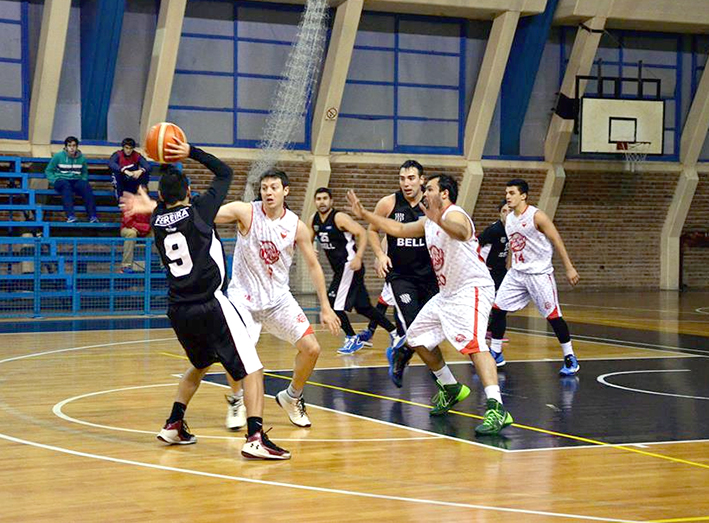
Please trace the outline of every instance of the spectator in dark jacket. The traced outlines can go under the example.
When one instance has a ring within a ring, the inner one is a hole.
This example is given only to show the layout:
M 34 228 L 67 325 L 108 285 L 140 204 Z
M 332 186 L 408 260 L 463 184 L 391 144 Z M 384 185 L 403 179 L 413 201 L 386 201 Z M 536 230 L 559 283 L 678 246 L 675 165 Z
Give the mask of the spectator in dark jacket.
M 151 168 L 149 162 L 139 153 L 135 151 L 136 143 L 134 139 L 130 138 L 125 138 L 122 142 L 122 149 L 114 153 L 109 160 L 109 167 L 111 171 L 117 199 L 121 197 L 124 191 L 135 194 L 140 186 L 144 186 L 147 190 Z

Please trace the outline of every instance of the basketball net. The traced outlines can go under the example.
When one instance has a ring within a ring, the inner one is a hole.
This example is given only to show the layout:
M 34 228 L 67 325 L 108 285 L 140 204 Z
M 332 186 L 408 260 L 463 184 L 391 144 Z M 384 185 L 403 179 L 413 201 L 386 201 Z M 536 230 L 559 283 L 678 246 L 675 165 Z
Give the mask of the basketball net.
M 617 150 L 622 151 L 625 157 L 626 165 L 626 169 L 630 172 L 636 172 L 640 164 L 645 161 L 652 142 L 617 142 Z

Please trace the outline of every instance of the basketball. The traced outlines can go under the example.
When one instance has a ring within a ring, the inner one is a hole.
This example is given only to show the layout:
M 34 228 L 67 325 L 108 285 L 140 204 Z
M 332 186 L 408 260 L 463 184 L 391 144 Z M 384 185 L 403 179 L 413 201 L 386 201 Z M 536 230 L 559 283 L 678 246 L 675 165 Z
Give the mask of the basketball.
M 175 137 L 184 142 L 187 141 L 186 136 L 182 129 L 178 126 L 172 123 L 166 122 L 161 122 L 151 127 L 147 135 L 145 142 L 145 151 L 150 158 L 160 163 L 168 163 L 165 159 L 166 147 L 168 144 L 172 143 Z

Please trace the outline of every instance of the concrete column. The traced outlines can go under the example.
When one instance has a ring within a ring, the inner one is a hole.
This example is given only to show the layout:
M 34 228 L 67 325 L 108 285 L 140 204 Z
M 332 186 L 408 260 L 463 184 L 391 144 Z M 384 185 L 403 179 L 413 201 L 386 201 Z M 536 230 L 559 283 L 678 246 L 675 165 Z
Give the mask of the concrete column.
M 62 69 L 71 5 L 71 0 L 46 0 L 44 4 L 42 23 L 30 104 L 29 127 L 29 141 L 33 148 L 32 154 L 36 156 L 51 156 L 50 146 Z
M 698 184 L 698 176 L 696 168 L 685 166 L 680 175 L 676 189 L 661 232 L 661 261 L 660 288 L 664 290 L 679 290 L 679 268 L 680 238 L 683 227 Z
M 518 22 L 520 13 L 515 11 L 506 11 L 494 19 L 474 93 L 465 128 L 464 150 L 466 158 L 470 161 L 481 161 L 483 151 L 499 94 L 501 85 Z
M 565 73 L 560 92 L 572 99 L 575 95 L 575 80 L 578 75 L 586 75 L 590 73 L 601 37 L 601 33 L 590 32 L 583 28 L 579 27 L 572 51 Z M 545 161 L 558 165 L 564 161 L 573 130 L 574 120 L 565 120 L 554 114 L 551 120 L 545 143 Z M 605 26 L 606 18 L 598 16 L 585 21 L 583 25 L 593 30 L 602 30 Z M 585 89 L 585 82 L 581 82 L 578 95 L 582 95 Z
M 459 192 L 457 204 L 462 207 L 472 216 L 480 191 L 484 175 L 484 170 L 480 161 L 470 161 L 467 166 L 464 172 L 462 181 L 459 188 Z
M 140 126 L 140 142 L 143 143 L 149 129 L 153 124 L 166 120 L 168 107 L 174 75 L 187 0 L 161 0 L 149 74 L 142 110 Z
M 347 76 L 352 56 L 363 5 L 363 0 L 347 0 L 337 8 L 332 34 L 323 71 L 322 78 L 313 117 L 312 144 L 312 150 L 314 155 L 329 155 L 342 100 Z
M 560 164 L 557 164 L 549 166 L 540 197 L 536 206 L 542 210 L 553 220 L 563 189 L 566 177 L 564 167 Z
M 709 68 L 705 68 L 690 108 L 682 134 L 680 144 L 680 162 L 686 166 L 694 166 L 698 161 L 709 127 Z

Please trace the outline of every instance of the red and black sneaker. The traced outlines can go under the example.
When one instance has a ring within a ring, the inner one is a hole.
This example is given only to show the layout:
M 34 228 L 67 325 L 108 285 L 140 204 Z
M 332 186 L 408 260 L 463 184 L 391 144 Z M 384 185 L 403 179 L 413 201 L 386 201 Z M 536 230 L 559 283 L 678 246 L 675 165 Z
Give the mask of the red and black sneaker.
M 288 451 L 279 447 L 268 439 L 267 434 L 262 431 L 258 431 L 250 436 L 246 436 L 246 441 L 242 447 L 241 453 L 244 457 L 254 459 L 277 460 L 286 460 L 291 458 L 291 453 Z
M 197 443 L 197 437 L 190 433 L 187 424 L 184 420 L 179 420 L 172 423 L 167 423 L 157 435 L 157 439 L 158 439 L 170 445 L 185 445 Z

